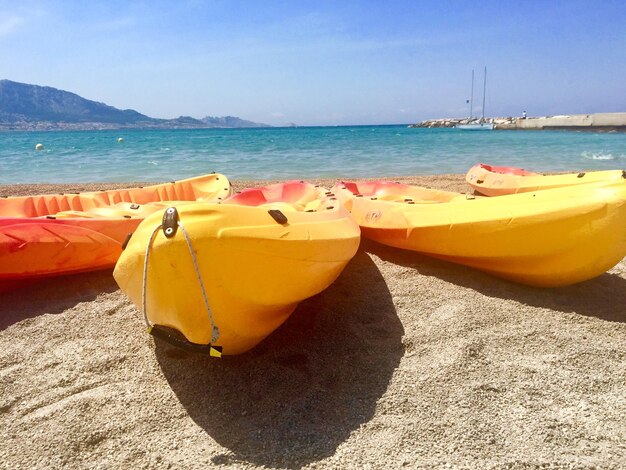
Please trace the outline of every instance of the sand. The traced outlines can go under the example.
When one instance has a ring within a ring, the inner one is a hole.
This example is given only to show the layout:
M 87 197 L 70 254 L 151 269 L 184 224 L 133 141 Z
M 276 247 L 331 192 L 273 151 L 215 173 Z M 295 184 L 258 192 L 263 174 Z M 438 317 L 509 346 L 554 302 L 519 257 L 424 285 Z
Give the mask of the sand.
M 184 352 L 158 342 L 145 332 L 142 317 L 117 287 L 109 271 L 50 279 L 0 296 L 0 467 L 5 468 L 367 468 L 624 468 L 626 458 L 626 261 L 598 278 L 567 288 L 541 289 L 512 284 L 468 268 L 364 241 L 356 256 L 336 282 L 324 292 L 300 304 L 291 319 L 246 355 L 213 359 Z M 116 185 L 76 185 L 0 186 L 0 195 L 95 189 Z M 401 179 L 428 186 L 466 191 L 461 174 Z M 238 189 L 251 183 L 234 182 Z

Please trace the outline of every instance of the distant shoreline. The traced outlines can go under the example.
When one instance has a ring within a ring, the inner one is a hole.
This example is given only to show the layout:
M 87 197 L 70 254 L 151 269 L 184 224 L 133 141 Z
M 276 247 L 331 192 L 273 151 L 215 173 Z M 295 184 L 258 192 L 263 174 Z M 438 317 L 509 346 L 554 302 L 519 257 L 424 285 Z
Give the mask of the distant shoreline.
M 26 131 L 39 132 L 88 131 L 120 131 L 135 130 L 139 131 L 146 130 L 174 130 L 229 129 L 266 129 L 275 127 L 270 125 L 262 126 L 216 126 L 184 125 L 155 125 L 151 124 L 141 125 L 124 125 L 93 122 L 95 123 L 65 123 L 43 122 L 27 122 L 16 125 L 12 125 L 4 123 L 0 123 L 0 132 Z
M 94 125 L 85 127 L 71 123 L 66 126 L 37 126 L 14 128 L 10 128 L 0 122 L 0 133 L 5 132 L 45 132 L 82 131 L 129 131 L 166 130 L 228 130 L 232 129 L 237 130 L 266 129 L 291 129 L 324 128 L 359 127 L 409 127 L 414 125 L 407 123 L 377 124 L 353 124 L 331 125 L 312 125 L 256 126 L 244 127 L 192 126 L 188 127 L 182 126 L 133 126 L 121 127 L 116 125 L 108 126 L 105 125 L 101 126 Z

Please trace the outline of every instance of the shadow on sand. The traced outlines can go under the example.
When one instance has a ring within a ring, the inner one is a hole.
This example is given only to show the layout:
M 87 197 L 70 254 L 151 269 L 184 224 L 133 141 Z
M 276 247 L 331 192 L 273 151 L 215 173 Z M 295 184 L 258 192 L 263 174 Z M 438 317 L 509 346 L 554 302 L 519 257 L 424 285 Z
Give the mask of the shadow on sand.
M 404 351 L 401 340 L 404 330 L 397 316 L 389 291 L 381 274 L 369 256 L 360 250 L 336 282 L 325 291 L 301 303 L 288 321 L 251 351 L 243 355 L 226 357 L 220 360 L 181 351 L 161 342 L 156 341 L 156 355 L 166 379 L 191 418 L 215 440 L 231 451 L 211 457 L 214 464 L 232 464 L 244 461 L 259 465 L 282 467 L 298 467 L 332 455 L 339 444 L 345 441 L 353 431 L 372 418 L 378 400 L 385 392 Z
M 112 274 L 112 270 L 105 270 L 79 274 L 54 277 L 33 281 L 27 281 L 17 284 L 0 286 L 0 305 L 2 305 L 0 319 L 0 330 L 5 329 L 11 325 L 28 318 L 32 318 L 46 313 L 57 314 L 82 302 L 92 301 L 101 293 L 111 293 L 118 289 Z
M 470 288 L 487 296 L 512 300 L 531 306 L 551 309 L 565 313 L 574 313 L 616 322 L 626 322 L 626 279 L 615 274 L 605 273 L 593 279 L 574 285 L 556 288 L 540 288 L 518 284 L 492 276 L 472 268 L 437 259 L 411 251 L 386 246 L 366 239 L 361 246 L 367 252 L 374 254 L 384 260 L 399 265 L 416 269 L 422 275 L 433 276 L 457 285 Z

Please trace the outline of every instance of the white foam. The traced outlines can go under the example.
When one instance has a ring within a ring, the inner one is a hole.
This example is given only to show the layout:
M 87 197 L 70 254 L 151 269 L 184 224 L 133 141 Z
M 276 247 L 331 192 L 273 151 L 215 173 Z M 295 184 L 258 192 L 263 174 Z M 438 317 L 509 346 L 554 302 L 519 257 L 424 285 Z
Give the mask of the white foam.
M 601 152 L 600 153 L 586 152 L 582 152 L 582 157 L 587 159 L 594 160 L 614 160 L 619 158 L 610 153 L 606 154 Z

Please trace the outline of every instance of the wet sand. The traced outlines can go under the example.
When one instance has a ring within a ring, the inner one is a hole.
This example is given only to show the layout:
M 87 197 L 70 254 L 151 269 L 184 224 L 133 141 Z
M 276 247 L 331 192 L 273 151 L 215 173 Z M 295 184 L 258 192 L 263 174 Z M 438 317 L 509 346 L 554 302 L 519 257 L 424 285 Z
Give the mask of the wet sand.
M 624 260 L 606 274 L 578 285 L 555 289 L 539 289 L 515 284 L 460 266 L 363 240 L 359 252 L 332 287 L 301 304 L 287 322 L 252 351 L 240 356 L 215 359 L 191 354 L 160 343 L 146 333 L 141 315 L 116 286 L 110 271 L 54 278 L 0 295 L 0 468 L 19 468 L 395 468 L 404 467 L 521 468 L 532 467 L 617 468 L 626 466 L 626 264 Z M 92 185 L 0 185 L 0 195 L 79 191 L 127 186 L 107 183 Z M 461 174 L 392 179 L 443 189 L 468 191 Z M 233 181 L 236 189 L 260 183 Z

